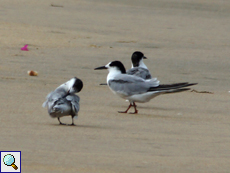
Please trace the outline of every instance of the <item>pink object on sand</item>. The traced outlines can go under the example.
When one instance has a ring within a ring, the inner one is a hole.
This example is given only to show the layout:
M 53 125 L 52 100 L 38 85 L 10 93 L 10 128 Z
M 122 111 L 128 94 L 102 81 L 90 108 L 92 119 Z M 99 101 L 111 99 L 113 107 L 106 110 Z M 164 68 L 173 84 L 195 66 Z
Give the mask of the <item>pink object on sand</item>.
M 27 43 L 25 46 L 20 49 L 23 51 L 29 51 L 27 47 L 28 47 Z

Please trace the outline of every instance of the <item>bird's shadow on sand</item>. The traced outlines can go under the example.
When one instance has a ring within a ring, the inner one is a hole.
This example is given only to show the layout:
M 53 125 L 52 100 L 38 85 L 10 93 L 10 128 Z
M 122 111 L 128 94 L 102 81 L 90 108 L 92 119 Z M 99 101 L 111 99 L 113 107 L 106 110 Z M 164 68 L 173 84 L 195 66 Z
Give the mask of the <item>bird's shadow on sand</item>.
M 99 129 L 103 129 L 110 128 L 107 126 L 108 127 L 104 126 L 103 127 L 98 125 L 99 126 L 95 125 L 86 125 L 82 124 L 68 125 L 53 124 L 46 124 L 48 125 L 55 126 L 66 127 L 70 127 L 75 128 L 73 127 L 78 128 L 90 128 Z
M 143 118 L 143 117 L 160 118 L 172 118 L 172 116 L 167 115 L 166 116 L 164 112 L 177 111 L 181 111 L 181 109 L 177 108 L 171 108 L 159 107 L 147 106 L 139 105 L 141 106 L 137 106 L 138 114 L 132 114 L 132 113 L 134 110 L 133 106 L 132 109 L 131 107 L 127 114 L 124 114 L 122 113 L 118 115 L 129 115 L 138 117 Z M 126 107 L 122 106 L 122 108 L 120 107 L 117 109 L 122 109 L 123 107 L 124 111 Z M 146 110 L 150 110 L 151 112 L 146 113 L 145 109 Z
M 155 111 L 153 110 L 158 111 L 176 111 L 180 109 L 176 108 L 169 108 L 161 107 L 151 106 L 137 105 L 137 109 L 139 110 L 143 109 L 150 110 Z M 128 108 L 125 106 L 115 106 L 119 109 L 123 109 L 125 110 Z M 131 111 L 135 109 L 133 107 L 132 106 L 130 109 Z

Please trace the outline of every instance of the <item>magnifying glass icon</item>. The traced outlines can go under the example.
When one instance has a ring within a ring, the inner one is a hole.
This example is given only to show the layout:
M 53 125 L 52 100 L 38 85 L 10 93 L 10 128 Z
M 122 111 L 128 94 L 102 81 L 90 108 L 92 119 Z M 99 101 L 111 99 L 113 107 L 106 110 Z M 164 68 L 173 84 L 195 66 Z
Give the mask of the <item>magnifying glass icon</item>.
M 4 164 L 8 166 L 12 166 L 16 171 L 18 168 L 15 164 L 15 159 L 13 155 L 9 154 L 8 154 L 4 156 L 3 160 Z

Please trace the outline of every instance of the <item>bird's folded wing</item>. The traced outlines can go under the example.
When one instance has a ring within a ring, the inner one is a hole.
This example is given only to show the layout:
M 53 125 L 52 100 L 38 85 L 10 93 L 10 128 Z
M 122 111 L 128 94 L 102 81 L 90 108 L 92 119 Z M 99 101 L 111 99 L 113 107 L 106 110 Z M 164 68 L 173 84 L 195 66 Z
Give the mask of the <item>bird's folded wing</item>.
M 75 115 L 77 115 L 80 109 L 79 103 L 80 99 L 80 97 L 74 94 L 70 94 L 72 95 L 68 95 L 66 98 L 67 100 L 71 102 L 73 113 L 74 111 Z
M 133 68 L 132 68 L 128 70 L 127 71 L 126 73 L 130 75 L 134 75 L 140 77 L 144 79 L 151 79 L 152 78 L 150 72 L 149 74 L 149 70 L 141 67 L 135 67 Z
M 150 87 L 155 85 L 157 86 L 159 85 L 159 81 L 157 79 L 149 80 L 145 80 L 139 77 L 128 75 L 118 75 L 120 76 L 116 77 L 115 78 L 108 81 L 109 87 L 114 91 L 120 94 L 126 95 L 127 96 L 137 94 L 141 94 L 147 92 Z

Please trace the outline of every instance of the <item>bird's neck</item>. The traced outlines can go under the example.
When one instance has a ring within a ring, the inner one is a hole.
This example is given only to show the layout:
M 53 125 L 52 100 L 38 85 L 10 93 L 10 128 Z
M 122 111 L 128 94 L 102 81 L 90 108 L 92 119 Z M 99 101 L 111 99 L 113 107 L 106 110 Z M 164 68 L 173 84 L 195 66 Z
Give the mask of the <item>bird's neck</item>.
M 109 80 L 113 80 L 117 75 L 122 74 L 121 71 L 113 69 L 110 69 L 108 74 L 107 77 L 107 85 Z
M 147 69 L 148 69 L 146 65 L 144 63 L 142 59 L 139 63 L 139 67 L 141 67 Z

